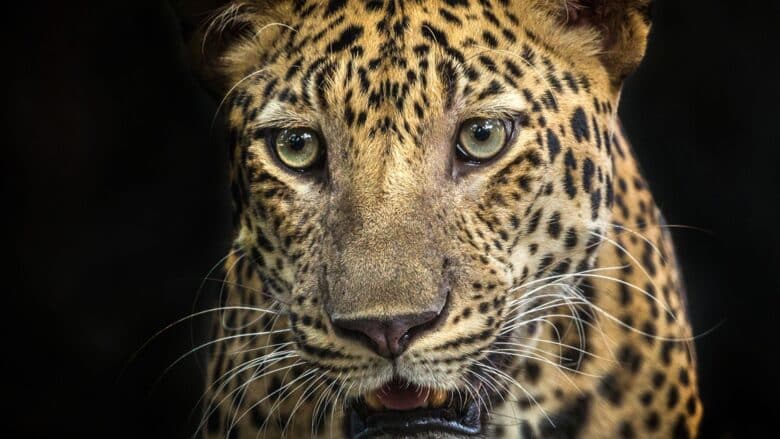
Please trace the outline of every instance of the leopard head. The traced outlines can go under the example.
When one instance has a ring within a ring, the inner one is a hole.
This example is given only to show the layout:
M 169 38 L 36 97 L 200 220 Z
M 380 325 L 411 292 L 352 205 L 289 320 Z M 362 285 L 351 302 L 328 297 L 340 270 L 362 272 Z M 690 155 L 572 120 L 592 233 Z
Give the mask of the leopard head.
M 391 1 L 302 1 L 284 0 L 232 3 L 204 29 L 197 47 L 202 74 L 222 97 L 231 141 L 231 171 L 237 250 L 246 255 L 263 286 L 259 293 L 276 303 L 291 329 L 297 354 L 311 367 L 324 371 L 339 388 L 340 396 L 365 410 L 430 408 L 464 395 L 450 422 L 433 426 L 454 433 L 476 432 L 487 408 L 516 382 L 510 377 L 524 362 L 496 346 L 521 338 L 533 344 L 546 310 L 535 305 L 548 287 L 576 282 L 569 274 L 589 270 L 611 215 L 615 114 L 622 82 L 643 57 L 649 25 L 647 0 Z M 368 429 L 365 419 L 356 415 L 351 428 Z

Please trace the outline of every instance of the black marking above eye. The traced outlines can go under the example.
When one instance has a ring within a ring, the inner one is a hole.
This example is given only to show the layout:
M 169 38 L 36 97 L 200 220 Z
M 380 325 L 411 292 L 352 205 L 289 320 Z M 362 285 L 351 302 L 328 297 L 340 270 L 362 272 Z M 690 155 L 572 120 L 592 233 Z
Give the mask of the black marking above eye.
M 577 141 L 581 143 L 583 140 L 590 141 L 590 132 L 586 115 L 582 107 L 578 107 L 572 116 L 571 121 L 571 126 Z
M 364 30 L 363 27 L 352 25 L 343 30 L 338 38 L 330 43 L 327 47 L 326 52 L 333 53 L 343 50 L 349 47 L 358 39 L 362 36 Z
M 449 43 L 445 33 L 445 32 L 425 21 L 422 26 L 421 30 L 423 37 L 440 46 L 445 47 L 449 47 Z
M 346 0 L 330 0 L 326 9 L 324 16 L 326 18 L 332 15 L 337 12 L 341 11 L 346 5 Z

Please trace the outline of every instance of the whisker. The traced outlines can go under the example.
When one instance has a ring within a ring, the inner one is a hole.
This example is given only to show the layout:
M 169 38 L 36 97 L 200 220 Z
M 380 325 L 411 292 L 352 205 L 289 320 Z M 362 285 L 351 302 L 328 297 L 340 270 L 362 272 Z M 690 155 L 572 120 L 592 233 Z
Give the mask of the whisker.
M 264 372 L 260 375 L 254 375 L 244 383 L 226 395 L 216 404 L 210 403 L 201 421 L 196 430 L 194 437 L 198 437 L 197 436 L 213 413 L 226 401 L 242 388 L 266 376 L 301 365 L 305 364 L 304 360 L 289 365 L 280 367 L 270 371 Z
M 217 278 L 208 277 L 203 279 L 204 281 L 213 282 L 225 285 L 244 289 L 254 293 L 261 294 L 267 297 L 271 297 L 265 293 L 260 289 L 255 288 L 248 285 L 242 284 L 234 281 L 230 281 L 225 279 L 221 279 Z
M 261 308 L 242 306 L 230 306 L 226 307 L 217 307 L 192 313 L 171 323 L 159 330 L 143 343 L 130 357 L 120 373 L 119 376 L 123 376 L 130 364 L 135 361 L 142 351 L 143 351 L 155 340 L 164 333 L 176 326 L 194 318 L 211 313 L 226 310 L 240 310 L 273 314 L 277 314 L 276 312 Z
M 480 365 L 486 372 L 496 374 L 506 380 L 511 384 L 518 388 L 535 404 L 542 414 L 551 425 L 555 428 L 555 424 L 541 405 L 532 394 L 525 389 L 519 382 L 502 371 L 496 368 L 480 363 Z
M 264 422 L 263 426 L 271 419 L 271 415 L 274 411 L 274 408 L 288 397 L 290 393 L 285 391 L 299 381 L 310 376 L 312 374 L 320 369 L 311 369 L 292 380 L 274 391 L 269 393 L 259 400 L 254 402 L 236 418 L 232 420 L 230 425 L 226 432 L 226 437 L 230 437 L 230 432 L 245 416 L 264 402 L 275 395 L 281 392 L 286 395 L 284 398 L 279 399 L 268 413 Z
M 304 380 L 292 389 L 283 393 L 284 397 L 278 397 L 267 414 L 265 420 L 258 433 L 265 430 L 266 425 L 272 417 L 272 414 L 278 410 L 282 403 L 299 389 L 304 386 L 312 380 L 317 378 L 316 373 L 320 371 L 319 367 L 314 369 L 311 369 L 305 372 L 291 381 L 286 385 L 281 388 L 284 389 L 289 389 L 291 385 L 302 379 Z M 259 404 L 255 403 L 240 416 L 235 422 L 237 424 L 252 410 Z
M 510 288 L 507 292 L 512 293 L 516 291 L 534 284 L 546 282 L 550 280 L 558 280 L 572 278 L 586 274 L 594 273 L 598 272 L 605 271 L 617 270 L 625 268 L 625 266 L 613 266 L 611 267 L 595 268 L 578 272 L 558 275 L 553 275 L 546 277 L 527 282 L 518 286 Z
M 621 230 L 626 231 L 642 240 L 650 246 L 659 257 L 662 261 L 666 262 L 666 258 L 665 258 L 663 253 L 651 240 L 644 235 L 632 229 L 620 224 L 614 223 L 610 223 L 610 227 Z
M 336 378 L 331 380 L 331 384 L 326 388 L 321 393 L 314 405 L 312 411 L 311 428 L 311 432 L 310 436 L 315 438 L 315 426 L 320 424 L 320 420 L 323 418 L 321 417 L 326 416 L 324 409 L 321 413 L 320 408 L 322 404 L 327 398 L 327 396 L 331 393 L 333 388 L 339 381 L 343 373 L 339 373 L 339 374 Z
M 288 421 L 286 422 L 281 434 L 282 437 L 285 437 L 287 429 L 293 422 L 296 413 L 301 406 L 310 395 L 314 393 L 320 387 L 328 381 L 322 379 L 328 375 L 324 372 L 321 372 L 314 381 L 309 384 L 306 390 L 304 390 L 288 416 Z M 312 412 L 312 416 L 314 415 Z
M 220 342 L 248 337 L 253 337 L 266 334 L 290 332 L 290 329 L 282 329 L 280 330 L 240 334 L 223 337 L 204 343 L 192 349 L 186 353 L 180 356 L 164 370 L 160 377 L 156 381 L 157 384 L 168 372 L 185 358 L 202 349 Z
M 610 238 L 601 235 L 596 233 L 590 232 L 593 236 L 598 237 L 607 242 L 611 244 L 620 250 L 636 264 L 636 265 L 642 272 L 650 283 L 656 290 L 660 290 L 652 276 L 649 274 L 643 264 L 638 261 L 634 255 L 630 253 L 627 249 L 615 241 Z M 662 304 L 663 308 L 676 320 L 676 316 L 672 313 L 668 306 L 668 304 L 664 303 L 659 300 L 658 303 Z

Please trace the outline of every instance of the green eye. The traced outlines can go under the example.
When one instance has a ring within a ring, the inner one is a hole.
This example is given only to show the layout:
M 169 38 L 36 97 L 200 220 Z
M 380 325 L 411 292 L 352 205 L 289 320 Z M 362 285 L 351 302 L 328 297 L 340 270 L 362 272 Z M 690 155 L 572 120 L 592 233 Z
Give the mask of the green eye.
M 322 150 L 321 143 L 317 134 L 313 130 L 305 128 L 291 128 L 289 129 L 281 129 L 274 134 L 273 141 L 274 148 L 277 155 L 283 164 L 292 169 L 302 171 L 310 168 L 317 164 L 322 156 Z
M 459 158 L 466 161 L 477 162 L 485 161 L 494 157 L 503 149 L 507 142 L 509 135 L 509 130 L 505 121 L 498 119 L 490 119 L 477 118 L 468 120 L 462 124 L 458 138 L 457 150 Z

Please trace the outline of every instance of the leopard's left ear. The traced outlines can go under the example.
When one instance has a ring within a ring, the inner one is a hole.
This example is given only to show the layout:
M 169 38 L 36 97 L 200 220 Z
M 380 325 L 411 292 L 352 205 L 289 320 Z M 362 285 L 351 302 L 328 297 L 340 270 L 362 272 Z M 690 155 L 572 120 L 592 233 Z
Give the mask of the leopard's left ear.
M 606 68 L 614 85 L 618 88 L 627 76 L 635 70 L 644 56 L 651 24 L 651 12 L 652 0 L 539 0 L 558 20 L 560 25 L 572 30 L 584 29 L 595 31 L 599 38 L 600 53 L 599 57 Z
M 216 97 L 220 97 L 234 84 L 236 80 L 246 74 L 244 64 L 254 62 L 250 45 L 263 21 L 272 21 L 269 17 L 278 9 L 289 3 L 279 0 L 194 0 L 179 2 L 177 9 L 184 39 L 189 48 L 189 60 L 196 74 Z M 236 53 L 242 48 L 247 49 L 247 55 Z

